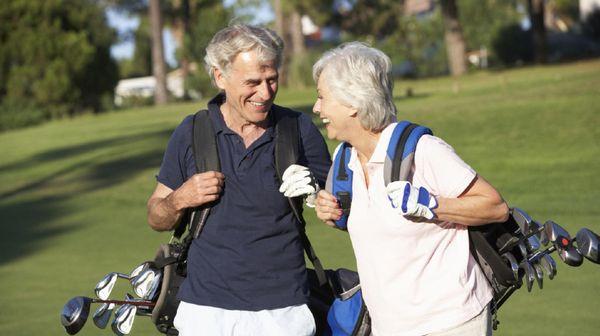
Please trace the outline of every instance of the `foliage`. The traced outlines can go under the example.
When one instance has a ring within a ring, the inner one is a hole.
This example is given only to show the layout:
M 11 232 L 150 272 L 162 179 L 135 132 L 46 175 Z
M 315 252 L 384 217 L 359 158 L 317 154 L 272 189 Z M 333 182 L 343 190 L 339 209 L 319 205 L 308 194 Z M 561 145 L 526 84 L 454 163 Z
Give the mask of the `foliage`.
M 34 109 L 39 109 L 45 118 L 59 117 L 76 114 L 89 109 L 96 111 L 102 110 L 106 95 L 111 95 L 117 79 L 117 66 L 110 56 L 109 49 L 116 36 L 107 25 L 102 8 L 93 1 L 61 0 L 35 1 L 19 0 L 4 1 L 0 9 L 0 99 L 5 106 L 16 106 L 27 105 Z M 36 117 L 23 117 L 18 120 L 37 120 L 39 116 L 35 112 Z M 17 120 L 7 117 L 2 120 Z
M 600 8 L 596 8 L 592 13 L 588 14 L 583 25 L 583 29 L 585 34 L 590 37 L 600 42 Z
M 518 23 L 520 19 L 520 15 L 516 9 L 516 0 L 507 1 L 487 0 L 458 0 L 458 5 L 460 8 L 460 17 L 464 35 L 467 46 L 467 50 L 477 50 L 483 47 L 489 50 L 492 48 L 492 41 L 499 33 L 502 28 Z
M 212 86 L 211 81 L 203 66 L 204 64 L 205 49 L 214 35 L 228 23 L 233 17 L 232 9 L 225 8 L 221 1 L 208 0 L 203 2 L 197 9 L 191 21 L 192 22 L 189 36 L 185 36 L 184 43 L 185 48 L 177 51 L 180 53 L 187 52 L 189 59 L 194 61 L 197 65 L 196 69 L 192 71 L 191 75 L 188 79 L 186 85 L 188 89 L 199 92 L 203 96 L 208 96 L 216 93 L 216 89 Z
M 500 29 L 492 42 L 493 51 L 499 61 L 505 65 L 513 65 L 526 62 L 525 63 L 533 61 L 533 39 L 531 31 L 526 31 L 521 28 L 519 24 L 513 24 Z
M 134 42 L 134 53 L 132 58 L 120 62 L 119 67 L 120 78 L 126 78 L 150 76 L 152 75 L 152 57 L 150 27 L 147 16 L 140 16 L 140 23 L 133 34 Z

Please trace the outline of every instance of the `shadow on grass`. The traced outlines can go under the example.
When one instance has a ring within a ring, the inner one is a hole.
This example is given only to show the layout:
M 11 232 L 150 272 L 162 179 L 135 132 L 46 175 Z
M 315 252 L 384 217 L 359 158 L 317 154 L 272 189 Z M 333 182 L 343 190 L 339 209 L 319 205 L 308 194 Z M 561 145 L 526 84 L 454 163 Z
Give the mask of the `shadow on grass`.
M 70 204 L 73 200 L 90 193 L 126 182 L 143 170 L 160 166 L 164 148 L 171 130 L 114 138 L 62 148 L 37 155 L 30 159 L 2 167 L 6 171 L 10 169 L 21 169 L 30 164 L 40 164 L 84 154 L 109 147 L 118 149 L 119 155 L 115 157 L 107 154 L 97 156 L 97 159 L 75 162 L 45 176 L 20 187 L 0 194 L 0 210 L 3 232 L 0 238 L 0 266 L 33 253 L 42 248 L 44 243 L 55 237 L 78 229 L 78 227 L 57 224 L 60 219 L 75 212 Z M 149 149 L 133 152 L 129 156 L 127 152 L 136 149 L 135 140 L 141 144 L 152 143 L 161 144 Z

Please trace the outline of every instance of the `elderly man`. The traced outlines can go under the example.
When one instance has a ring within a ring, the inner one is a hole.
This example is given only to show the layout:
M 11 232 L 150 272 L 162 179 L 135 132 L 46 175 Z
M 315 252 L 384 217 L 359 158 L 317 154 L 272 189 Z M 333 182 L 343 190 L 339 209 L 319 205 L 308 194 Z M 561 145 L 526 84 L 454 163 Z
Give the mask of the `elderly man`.
M 298 223 L 285 196 L 281 193 L 274 162 L 274 125 L 279 114 L 286 113 L 297 117 L 301 151 L 298 164 L 284 175 L 283 191 L 289 196 L 299 186 L 293 182 L 308 179 L 294 178 L 286 183 L 286 176 L 311 175 L 323 186 L 331 159 L 322 136 L 307 115 L 282 108 L 274 104 L 278 86 L 278 69 L 281 62 L 283 43 L 275 33 L 267 29 L 244 25 L 234 25 L 218 31 L 206 49 L 205 66 L 215 85 L 221 92 L 208 103 L 209 117 L 216 134 L 221 172 L 196 173 L 192 149 L 192 116 L 186 117 L 171 136 L 157 179 L 158 183 L 148 202 L 148 223 L 156 231 L 171 230 L 178 225 L 186 209 L 215 201 L 201 234 L 191 244 L 188 259 L 188 275 L 178 295 L 181 300 L 174 324 L 182 336 L 203 334 L 208 335 L 312 335 L 315 331 L 315 322 L 306 304 L 308 296 L 307 277 L 302 244 L 299 238 Z M 319 186 L 303 183 L 299 188 L 306 187 L 314 193 Z

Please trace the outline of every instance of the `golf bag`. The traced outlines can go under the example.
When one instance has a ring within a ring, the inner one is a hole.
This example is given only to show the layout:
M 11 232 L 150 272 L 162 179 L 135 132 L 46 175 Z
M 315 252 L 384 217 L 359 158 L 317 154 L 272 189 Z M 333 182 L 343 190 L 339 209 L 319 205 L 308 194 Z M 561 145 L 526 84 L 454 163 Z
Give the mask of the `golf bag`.
M 298 221 L 298 230 L 304 250 L 314 269 L 307 268 L 310 296 L 308 305 L 315 319 L 318 335 L 328 335 L 339 336 L 346 335 L 361 336 L 370 334 L 370 320 L 360 294 L 360 286 L 357 273 L 349 270 L 324 270 L 305 232 L 305 222 L 302 215 L 303 197 L 288 198 L 292 210 Z M 169 335 L 178 335 L 173 322 L 179 303 L 176 295 L 187 273 L 187 254 L 192 241 L 200 234 L 209 214 L 211 204 L 191 210 L 175 230 L 173 236 L 179 242 L 161 245 L 153 266 L 164 271 L 160 292 L 157 297 L 155 307 L 152 313 L 152 320 L 160 332 Z M 286 112 L 276 115 L 275 138 L 275 166 L 280 183 L 284 171 L 292 164 L 296 163 L 299 157 L 300 139 L 297 118 L 292 111 Z M 197 172 L 214 171 L 220 170 L 215 134 L 207 110 L 196 112 L 193 123 L 193 149 Z
M 480 266 L 494 291 L 492 313 L 495 314 L 497 310 L 521 284 L 519 277 L 515 277 L 513 271 L 500 254 L 518 248 L 514 243 L 524 238 L 511 212 L 510 218 L 505 223 L 498 223 L 468 228 L 471 253 Z M 412 179 L 411 170 L 418 141 L 425 134 L 432 134 L 431 129 L 405 121 L 398 123 L 393 132 L 387 150 L 384 165 L 384 181 L 386 185 L 395 181 L 408 181 Z M 346 230 L 352 197 L 352 171 L 348 168 L 351 152 L 351 145 L 345 142 L 339 145 L 328 177 L 326 189 L 330 191 L 339 201 L 342 212 L 341 218 L 335 222 L 336 226 L 341 229 Z M 515 252 L 515 256 L 521 255 Z

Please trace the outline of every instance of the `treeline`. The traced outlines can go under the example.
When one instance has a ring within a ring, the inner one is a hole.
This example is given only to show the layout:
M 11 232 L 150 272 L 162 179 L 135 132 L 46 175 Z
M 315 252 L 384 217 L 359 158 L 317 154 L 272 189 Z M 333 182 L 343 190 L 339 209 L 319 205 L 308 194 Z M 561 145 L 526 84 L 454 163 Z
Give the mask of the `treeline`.
M 271 6 L 276 17 L 269 25 L 283 37 L 286 45 L 281 84 L 292 87 L 312 85 L 311 66 L 323 51 L 349 39 L 364 41 L 383 50 L 392 58 L 394 74 L 399 77 L 422 77 L 449 74 L 458 76 L 478 66 L 506 66 L 557 59 L 556 46 L 547 44 L 545 20 L 549 17 L 581 35 L 585 33 L 598 41 L 600 14 L 590 15 L 584 24 L 579 23 L 578 1 L 568 0 L 371 0 L 367 1 L 307 0 L 245 0 L 229 1 L 230 7 L 225 7 L 222 0 L 3 0 L 0 6 L 0 131 L 85 112 L 96 112 L 113 108 L 114 89 L 118 79 L 152 75 L 158 80 L 153 102 L 160 105 L 172 99 L 166 89 L 166 73 L 170 70 L 165 63 L 161 30 L 169 27 L 177 44 L 177 64 L 185 80 L 186 98 L 215 93 L 203 68 L 204 49 L 215 32 L 232 22 L 251 22 L 256 14 L 248 9 L 262 5 Z M 120 39 L 108 25 L 105 16 L 107 8 L 140 18 L 140 26 L 128 37 L 136 42 L 133 59 L 117 62 L 110 57 L 110 47 Z M 304 34 L 302 21 L 308 18 L 320 30 L 312 34 Z M 524 20 L 530 23 L 530 29 L 522 29 Z M 571 46 L 567 49 L 572 52 L 581 48 Z

